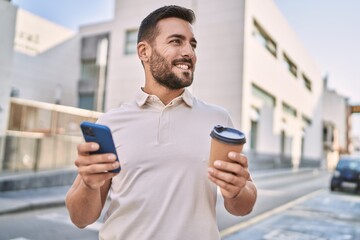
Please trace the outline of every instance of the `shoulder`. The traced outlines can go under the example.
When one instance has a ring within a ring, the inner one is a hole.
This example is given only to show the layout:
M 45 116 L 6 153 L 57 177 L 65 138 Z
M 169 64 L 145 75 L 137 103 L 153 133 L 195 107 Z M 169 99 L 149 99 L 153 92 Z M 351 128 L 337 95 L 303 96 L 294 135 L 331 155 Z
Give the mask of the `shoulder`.
M 215 104 L 208 103 L 202 100 L 195 98 L 194 97 L 193 106 L 195 109 L 200 110 L 208 112 L 215 114 L 217 114 L 225 116 L 229 116 L 229 113 L 225 108 Z
M 128 115 L 129 112 L 132 112 L 138 109 L 138 104 L 137 106 L 136 102 L 129 102 L 121 104 L 119 107 L 112 108 L 107 111 L 98 118 L 97 123 L 105 125 L 110 126 L 114 125 L 115 123 L 121 121 L 122 119 L 123 118 Z
M 193 105 L 193 109 L 198 113 L 200 113 L 198 115 L 203 122 L 210 122 L 214 125 L 218 125 L 218 124 L 226 126 L 233 126 L 233 123 L 230 115 L 228 111 L 224 108 L 218 105 L 213 104 L 205 102 L 205 101 L 194 98 Z

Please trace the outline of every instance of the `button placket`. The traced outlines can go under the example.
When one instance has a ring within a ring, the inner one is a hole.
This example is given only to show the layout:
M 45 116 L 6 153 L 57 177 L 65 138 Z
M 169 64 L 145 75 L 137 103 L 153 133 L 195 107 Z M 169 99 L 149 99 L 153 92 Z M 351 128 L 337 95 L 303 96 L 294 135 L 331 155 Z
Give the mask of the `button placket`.
M 158 143 L 160 144 L 168 142 L 170 133 L 170 106 L 169 105 L 165 107 L 164 107 L 160 114 L 159 118 L 158 135 Z

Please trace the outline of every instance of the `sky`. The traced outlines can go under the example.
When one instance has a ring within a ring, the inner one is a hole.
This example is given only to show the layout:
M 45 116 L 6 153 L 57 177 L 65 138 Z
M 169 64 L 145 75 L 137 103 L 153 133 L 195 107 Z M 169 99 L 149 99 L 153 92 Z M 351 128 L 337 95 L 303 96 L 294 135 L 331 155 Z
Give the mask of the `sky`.
M 309 54 L 313 57 L 324 76 L 328 74 L 328 86 L 344 97 L 348 97 L 351 104 L 360 104 L 360 22 L 360 0 L 273 0 L 276 4 L 307 50 Z M 50 0 L 46 1 L 40 0 L 12 0 L 14 4 L 28 11 L 76 31 L 80 25 L 87 24 L 109 20 L 113 18 L 114 0 Z M 360 136 L 360 113 L 353 116 L 353 134 Z
M 114 15 L 114 4 L 115 0 L 12 0 L 13 4 L 19 7 L 51 21 L 57 23 L 73 30 L 77 31 L 80 25 L 89 24 L 98 22 L 105 21 L 112 19 Z

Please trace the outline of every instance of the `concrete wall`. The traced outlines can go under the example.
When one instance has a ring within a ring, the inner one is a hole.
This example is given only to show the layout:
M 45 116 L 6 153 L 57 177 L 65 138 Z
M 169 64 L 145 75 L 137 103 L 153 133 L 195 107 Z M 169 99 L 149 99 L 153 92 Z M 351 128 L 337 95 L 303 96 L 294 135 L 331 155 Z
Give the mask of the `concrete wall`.
M 272 0 L 248 0 L 245 5 L 245 36 L 244 78 L 242 118 L 243 123 L 242 128 L 246 133 L 250 133 L 250 111 L 252 106 L 261 108 L 261 106 L 251 93 L 252 84 L 255 84 L 276 98 L 276 102 L 273 111 L 273 125 L 259 133 L 260 142 L 257 151 L 262 152 L 267 152 L 271 150 L 267 146 L 281 143 L 272 138 L 268 137 L 269 133 L 263 131 L 271 131 L 279 139 L 281 131 L 285 131 L 287 137 L 292 138 L 291 148 L 290 152 L 295 164 L 302 158 L 320 159 L 322 155 L 321 144 L 321 129 L 322 103 L 321 99 L 322 93 L 322 77 L 319 69 L 283 16 Z M 277 56 L 275 57 L 262 45 L 258 42 L 254 35 L 254 20 L 256 20 L 266 32 L 275 42 L 277 46 Z M 297 66 L 298 77 L 295 77 L 289 72 L 284 63 L 283 53 L 286 53 Z M 282 102 L 284 102 L 293 107 L 298 112 L 295 117 L 285 114 L 282 109 Z M 312 90 L 310 91 L 304 86 L 302 75 L 303 73 L 312 81 Z M 302 118 L 303 115 L 310 119 L 312 123 L 310 126 L 305 127 Z M 302 147 L 301 138 L 305 133 L 305 140 L 303 148 L 303 155 L 301 156 Z M 273 146 L 274 151 L 279 151 L 280 146 Z
M 333 124 L 338 132 L 338 139 L 339 147 L 346 149 L 347 141 L 346 135 L 347 129 L 347 99 L 344 97 L 338 94 L 334 91 L 326 89 L 324 92 L 324 105 L 323 118 L 324 120 Z
M 7 125 L 7 118 L 10 93 L 11 79 L 10 81 L 11 72 L 10 70 L 12 65 L 13 55 L 13 44 L 15 33 L 15 25 L 16 13 L 17 9 L 13 5 L 6 1 L 0 1 L 0 136 L 4 135 Z
M 19 90 L 19 94 L 18 97 L 28 99 L 52 103 L 56 103 L 57 99 L 61 105 L 77 106 L 77 83 L 79 78 L 80 64 L 80 42 L 78 37 L 73 37 L 73 38 L 42 53 L 35 56 L 28 55 L 18 52 L 15 53 L 11 79 L 13 87 Z
M 15 33 L 15 23 L 17 8 L 10 3 L 6 1 L 0 1 L 0 168 L 1 170 L 3 159 L 3 154 L 5 134 L 7 128 L 9 111 L 9 102 L 11 87 L 11 82 L 10 78 L 11 74 L 10 70 L 12 65 L 13 53 L 13 45 Z
M 80 66 L 79 54 L 80 50 L 79 40 L 73 31 L 19 8 L 17 19 L 13 19 L 16 32 L 14 43 L 15 52 L 13 62 L 11 69 L 11 87 L 17 91 L 17 97 L 34 100 L 52 103 L 58 103 L 71 106 L 77 106 L 77 96 L 76 92 Z

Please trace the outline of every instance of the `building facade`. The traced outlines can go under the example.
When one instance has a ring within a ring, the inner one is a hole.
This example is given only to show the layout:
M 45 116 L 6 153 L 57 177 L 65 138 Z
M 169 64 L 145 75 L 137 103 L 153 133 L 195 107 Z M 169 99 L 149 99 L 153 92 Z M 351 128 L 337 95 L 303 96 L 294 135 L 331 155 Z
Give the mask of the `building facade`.
M 348 98 L 340 95 L 335 91 L 328 88 L 327 85 L 327 79 L 325 79 L 323 98 L 323 130 L 322 134 L 323 138 L 323 147 L 325 163 L 325 167 L 329 169 L 334 169 L 340 156 L 341 155 L 348 154 L 354 150 L 351 138 L 351 110 Z
M 24 10 L 18 8 L 15 29 L 13 62 L 11 70 L 11 96 L 28 99 L 71 106 L 77 106 L 77 98 L 76 94 L 77 88 L 77 82 L 79 74 L 79 40 L 75 32 Z
M 79 37 L 72 31 L 14 6 L 10 1 L 0 1 L 0 171 L 14 171 L 62 167 L 71 162 L 73 158 L 67 158 L 67 162 L 62 161 L 62 157 L 76 154 L 74 150 L 66 152 L 66 145 L 78 143 L 81 138 L 79 130 L 74 139 L 74 122 L 78 123 L 81 119 L 93 119 L 92 112 L 80 115 L 81 111 L 57 111 L 59 104 L 71 106 L 77 106 L 77 84 L 79 73 Z M 59 134 L 54 129 L 64 129 L 68 129 Z M 44 102 L 43 104 L 33 104 L 32 100 Z M 45 103 L 53 103 L 50 107 L 44 108 Z M 55 157 L 49 158 L 50 155 L 59 157 L 55 163 Z M 57 151 L 63 151 L 64 155 L 59 155 Z
M 137 31 L 142 18 L 155 9 L 164 5 L 176 4 L 193 9 L 198 17 L 193 27 L 198 43 L 197 52 L 198 60 L 194 82 L 190 89 L 195 96 L 209 102 L 225 107 L 230 113 L 236 127 L 244 131 L 249 140 L 244 149 L 252 158 L 274 166 L 283 165 L 291 165 L 297 167 L 305 163 L 319 165 L 323 155 L 322 142 L 322 79 L 320 71 L 272 0 L 230 0 L 225 2 L 202 0 L 148 0 L 145 4 L 138 0 L 117 0 L 114 20 L 109 23 L 84 27 L 80 31 L 84 38 L 91 33 L 92 37 L 108 34 L 109 38 L 108 62 L 104 101 L 104 111 L 112 108 L 132 99 L 135 93 L 144 83 L 143 69 L 136 53 L 136 41 Z
M 2 154 L 5 144 L 5 140 L 9 110 L 10 91 L 11 85 L 11 78 L 10 80 L 11 73 L 13 54 L 13 43 L 15 32 L 16 14 L 17 8 L 10 3 L 6 1 L 0 1 L 0 87 L 0 152 L 0 168 L 2 167 L 3 159 L 3 154 Z
M 228 0 L 224 2 L 212 0 L 116 0 L 113 20 L 81 27 L 78 34 L 26 12 L 20 13 L 15 33 L 15 52 L 9 52 L 8 57 L 13 56 L 13 65 L 6 68 L 11 72 L 6 88 L 10 96 L 83 108 L 102 112 L 118 106 L 127 101 L 131 101 L 140 87 L 144 85 L 144 77 L 142 65 L 136 54 L 137 31 L 141 21 L 147 14 L 161 6 L 175 4 L 193 9 L 197 18 L 194 27 L 195 36 L 199 44 L 196 51 L 198 59 L 193 86 L 188 88 L 195 96 L 208 102 L 219 105 L 227 109 L 231 115 L 236 128 L 241 129 L 246 135 L 248 140 L 244 150 L 251 162 L 250 167 L 255 168 L 314 166 L 322 166 L 326 158 L 326 153 L 323 147 L 323 126 L 327 124 L 328 106 L 335 107 L 328 98 L 323 98 L 324 90 L 321 72 L 277 7 L 273 0 Z M 347 134 L 343 127 L 338 127 L 340 134 Z M 16 8 L 12 6 L 14 14 L 12 18 L 16 16 Z M 57 35 L 57 39 L 52 39 L 49 35 Z M 36 29 L 46 29 L 42 33 Z M 337 121 L 333 124 L 344 124 Z M 6 49 L 13 49 L 10 45 Z M 24 22 L 22 18 L 29 19 Z

